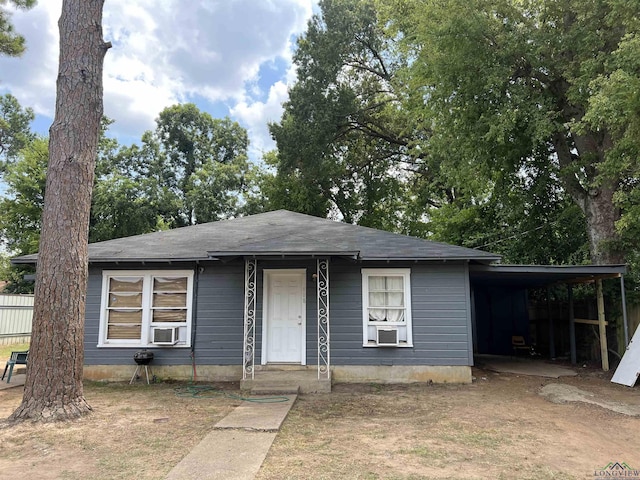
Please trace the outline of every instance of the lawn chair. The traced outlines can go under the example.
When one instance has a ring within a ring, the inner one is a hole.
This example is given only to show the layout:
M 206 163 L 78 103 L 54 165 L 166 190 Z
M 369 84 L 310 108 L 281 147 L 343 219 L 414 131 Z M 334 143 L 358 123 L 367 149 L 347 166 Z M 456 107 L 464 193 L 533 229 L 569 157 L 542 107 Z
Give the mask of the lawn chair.
M 9 360 L 6 365 L 1 379 L 4 380 L 5 376 L 8 372 L 7 383 L 10 383 L 10 381 L 13 371 L 15 365 L 26 365 L 27 363 L 29 350 L 25 351 L 16 351 L 12 352 Z
M 512 338 L 512 345 L 514 352 L 514 356 L 517 356 L 519 351 L 525 351 L 532 356 L 533 352 L 533 347 L 527 344 L 524 336 L 514 335 Z

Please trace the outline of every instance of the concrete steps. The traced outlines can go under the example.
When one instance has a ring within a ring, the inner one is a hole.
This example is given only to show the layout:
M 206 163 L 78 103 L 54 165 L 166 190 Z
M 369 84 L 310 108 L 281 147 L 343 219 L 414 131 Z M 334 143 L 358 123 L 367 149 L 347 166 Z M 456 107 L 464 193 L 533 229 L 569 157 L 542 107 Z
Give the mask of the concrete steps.
M 254 383 L 251 387 L 250 390 L 251 395 L 296 395 L 303 392 L 299 385 L 290 385 L 286 383 L 276 384 L 255 384 L 255 380 Z
M 329 393 L 331 390 L 331 384 L 330 380 L 324 379 L 319 380 L 317 374 L 317 369 L 308 368 L 297 366 L 283 366 L 262 366 L 255 371 L 254 379 L 241 380 L 241 390 L 249 391 L 253 395 L 280 395 L 304 393 Z

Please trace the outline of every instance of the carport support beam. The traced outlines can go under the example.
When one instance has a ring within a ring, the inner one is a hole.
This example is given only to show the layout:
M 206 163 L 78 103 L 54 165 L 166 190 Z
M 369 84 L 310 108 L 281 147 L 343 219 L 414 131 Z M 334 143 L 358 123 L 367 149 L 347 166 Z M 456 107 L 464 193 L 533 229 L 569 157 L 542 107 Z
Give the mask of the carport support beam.
M 629 334 L 627 313 L 625 287 L 624 280 L 624 276 L 622 273 L 620 276 L 621 298 L 622 305 L 623 323 L 624 332 L 625 348 L 629 346 Z
M 606 330 L 605 321 L 605 314 L 602 281 L 601 279 L 596 279 L 596 288 L 597 306 L 598 314 L 599 332 L 602 366 L 603 371 L 609 371 L 608 351 Z
M 546 291 L 547 311 L 547 315 L 549 326 L 549 351 L 550 359 L 554 360 L 556 356 L 555 343 L 555 339 L 554 324 L 552 316 L 551 303 L 550 297 L 551 293 L 550 287 L 547 287 Z
M 576 344 L 575 331 L 575 321 L 573 297 L 573 289 L 571 284 L 567 284 L 568 291 L 569 313 L 569 329 L 570 347 L 571 363 L 575 365 L 577 362 Z

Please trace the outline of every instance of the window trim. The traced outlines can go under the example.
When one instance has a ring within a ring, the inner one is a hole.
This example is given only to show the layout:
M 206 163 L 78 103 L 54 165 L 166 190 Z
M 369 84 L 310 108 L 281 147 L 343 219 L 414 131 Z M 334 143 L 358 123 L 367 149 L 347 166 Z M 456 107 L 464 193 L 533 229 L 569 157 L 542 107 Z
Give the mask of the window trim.
M 102 289 L 100 307 L 99 332 L 97 347 L 102 348 L 189 348 L 191 345 L 193 306 L 194 271 L 186 269 L 178 270 L 102 270 Z M 107 340 L 107 320 L 109 285 L 109 280 L 113 277 L 143 277 L 141 336 L 139 340 L 129 339 Z M 187 277 L 186 308 L 186 322 L 152 322 L 153 277 Z M 150 342 L 152 327 L 168 327 L 175 326 L 185 329 L 184 341 L 170 346 L 161 346 Z
M 401 343 L 395 348 L 404 348 L 413 347 L 412 334 L 411 288 L 411 268 L 361 268 L 362 280 L 362 309 L 363 347 L 376 348 L 384 348 L 375 343 L 370 343 L 368 335 L 368 329 L 370 325 L 379 326 L 395 326 L 406 329 L 406 342 Z M 401 322 L 369 322 L 369 277 L 373 276 L 399 276 L 403 277 L 405 321 Z

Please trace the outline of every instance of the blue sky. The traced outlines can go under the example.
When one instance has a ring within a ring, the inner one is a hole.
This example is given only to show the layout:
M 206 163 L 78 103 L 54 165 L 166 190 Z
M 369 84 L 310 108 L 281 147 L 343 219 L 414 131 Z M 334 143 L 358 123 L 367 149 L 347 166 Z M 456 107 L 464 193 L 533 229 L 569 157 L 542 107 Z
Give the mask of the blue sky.
M 306 30 L 306 24 L 317 5 L 315 0 L 106 0 L 104 10 L 103 29 L 105 41 L 111 41 L 113 45 L 104 59 L 104 113 L 115 121 L 109 131 L 123 143 L 137 142 L 145 130 L 155 128 L 154 120 L 163 108 L 178 103 L 192 102 L 216 118 L 227 116 L 237 121 L 248 130 L 251 143 L 251 157 L 257 161 L 262 152 L 275 148 L 266 128 L 267 122 L 279 120 L 288 87 L 295 77 L 291 59 L 296 37 Z M 57 22 L 63 0 L 40 0 L 36 7 L 28 11 L 15 11 L 11 21 L 27 41 L 27 52 L 20 58 L 0 57 L 0 94 L 12 93 L 24 107 L 32 107 L 38 116 L 32 128 L 46 135 L 54 113 L 58 50 Z

